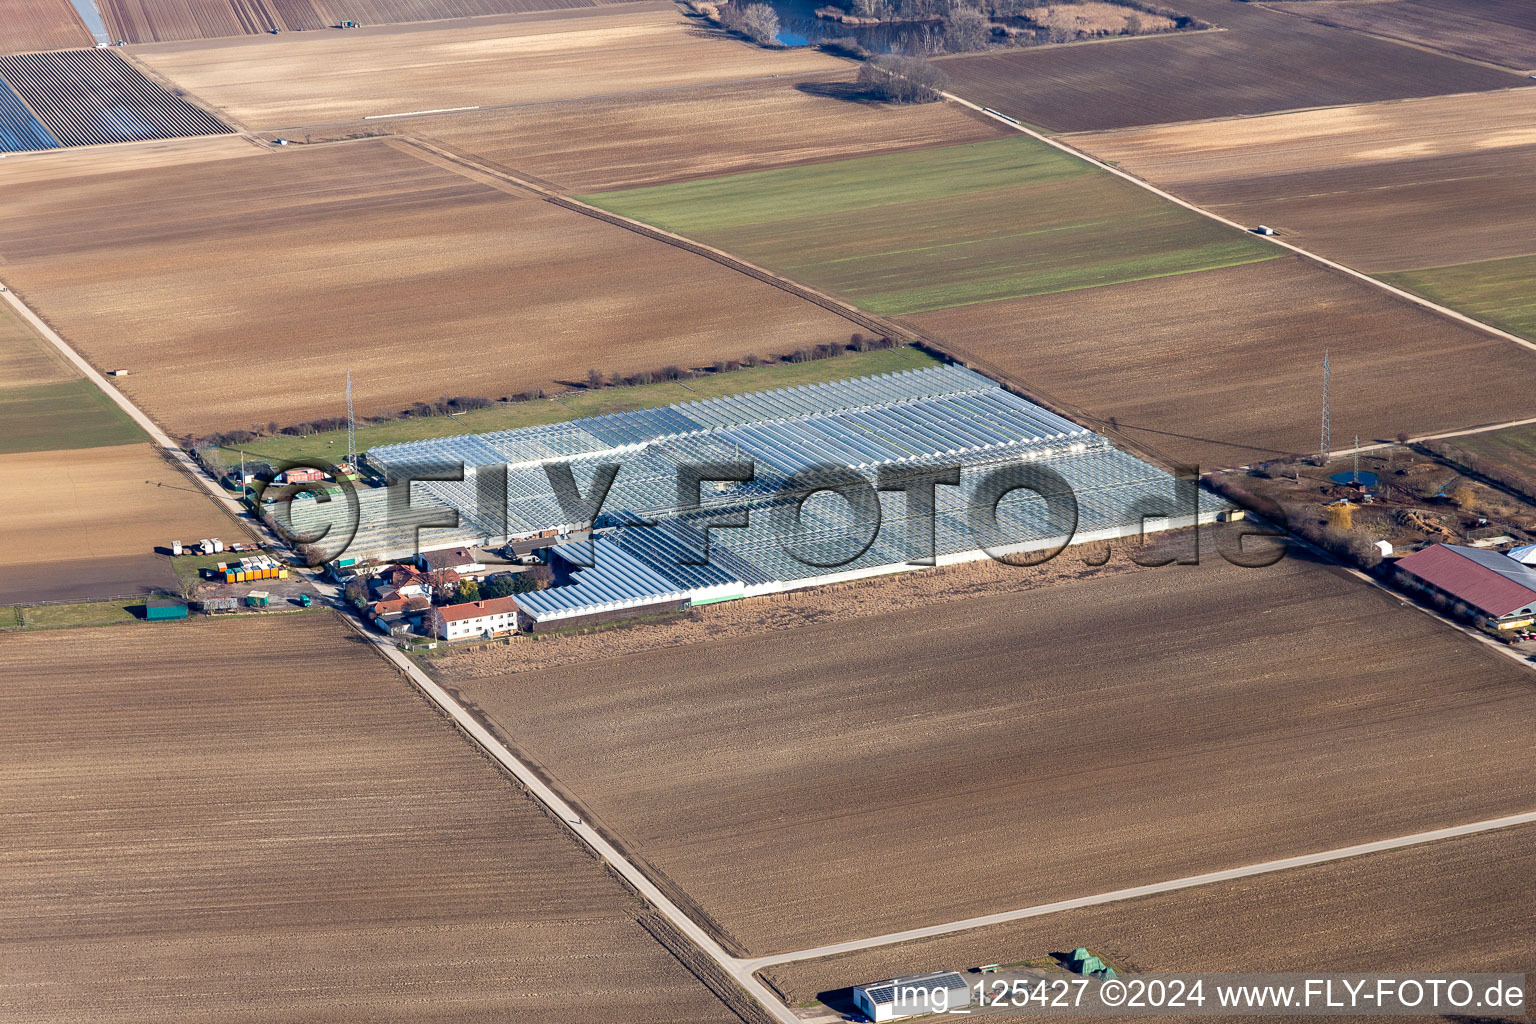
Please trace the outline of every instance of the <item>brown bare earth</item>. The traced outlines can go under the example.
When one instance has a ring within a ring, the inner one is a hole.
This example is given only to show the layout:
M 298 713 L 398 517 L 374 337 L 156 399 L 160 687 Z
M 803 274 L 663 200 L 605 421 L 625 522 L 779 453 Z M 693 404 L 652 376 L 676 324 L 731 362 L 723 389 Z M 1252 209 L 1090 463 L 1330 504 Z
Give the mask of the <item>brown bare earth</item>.
M 1356 431 L 1364 441 L 1436 432 L 1536 415 L 1536 401 L 1504 383 L 1536 371 L 1536 352 L 1450 321 L 1299 256 L 1257 264 L 1053 295 L 974 305 L 912 316 L 910 320 L 950 351 L 1069 410 L 1177 461 L 1208 467 L 1250 464 L 1280 454 L 1314 452 L 1318 443 L 1323 350 L 1330 356 L 1333 444 L 1342 449 Z
M 28 183 L 38 183 L 85 176 L 101 176 L 128 171 L 181 165 L 255 155 L 261 150 L 251 141 L 241 136 L 228 135 L 146 141 L 107 147 L 67 148 L 38 152 L 9 154 L 0 166 L 0 179 L 7 187 Z
M 1365 270 L 1380 272 L 1522 255 L 1536 250 L 1536 205 L 1530 202 L 1528 183 L 1536 171 L 1536 89 L 1507 91 L 1295 112 L 1276 115 L 1073 136 L 1072 144 L 1242 223 L 1266 223 L 1297 243 Z
M 1102 559 L 1108 545 L 1094 544 L 1075 547 L 1071 556 L 1060 557 L 1034 570 L 1001 568 L 989 560 L 908 572 L 843 584 L 819 586 L 691 611 L 660 621 L 621 625 L 594 632 L 542 634 L 536 643 L 522 643 L 513 657 L 496 646 L 451 650 L 431 656 L 445 674 L 460 679 L 500 676 L 702 643 L 753 636 L 810 625 L 863 619 L 875 614 L 928 606 L 939 600 L 1032 590 L 1069 580 L 1137 570 L 1138 566 L 1122 553 L 1105 567 L 1089 567 L 1083 558 Z
M 707 30 L 684 18 L 673 4 L 636 10 L 626 5 L 602 9 L 591 16 L 354 31 L 308 37 L 274 36 L 221 45 L 167 44 L 134 49 L 134 56 L 185 89 L 252 127 L 269 128 L 314 125 L 430 109 L 525 105 L 763 77 L 847 68 L 844 62 L 808 49 L 769 51 Z
M 0 55 L 33 51 L 90 47 L 95 41 L 69 0 L 0 0 Z
M 148 624 L 0 636 L 4 742 L 0 742 L 0 810 L 9 824 L 0 841 L 0 972 L 9 1020 L 140 1021 L 147 1013 L 186 1022 L 330 1020 L 575 1022 L 592 1020 L 724 1022 L 738 1019 L 641 927 L 642 905 L 328 612 L 266 618 Z
M 1135 17 L 1141 25 L 1138 34 L 1172 30 L 1177 25 L 1172 18 L 1115 4 L 1088 1 L 1050 5 L 1028 9 L 1028 20 L 1040 25 L 1064 29 L 1089 35 L 1119 33 L 1127 30 L 1128 18 Z
M 1536 7 L 1524 0 L 1413 0 L 1300 0 L 1296 2 L 1268 2 L 1265 6 L 1319 22 L 1399 39 L 1471 58 L 1489 61 L 1518 69 L 1536 69 Z
M 360 415 L 404 408 L 414 401 L 448 394 L 499 397 L 586 376 L 588 367 L 629 372 L 738 357 L 766 336 L 789 348 L 848 339 L 848 321 L 799 298 L 667 244 L 444 169 L 382 140 L 309 149 L 251 151 L 255 156 L 103 175 L 34 180 L 0 189 L 0 248 L 8 282 L 99 367 L 131 369 L 120 385 L 136 402 L 172 430 L 193 433 L 340 414 L 346 371 L 352 370 Z
M 928 606 L 532 672 L 515 672 L 516 645 L 502 678 L 446 678 L 584 806 L 588 815 L 704 912 L 730 942 L 754 953 L 774 952 L 928 924 L 1530 809 L 1536 796 L 1536 679 L 1527 668 L 1336 570 L 1290 558 L 1267 570 L 1231 568 L 1208 551 L 1202 565 L 1113 573 L 1028 591 L 941 599 Z
M 388 122 L 392 131 L 428 138 L 488 160 L 515 173 L 530 174 L 574 192 L 589 192 L 996 138 L 999 126 L 966 115 L 962 109 L 946 104 L 907 106 L 859 101 L 848 72 L 679 89 Z
M 1530 928 L 1529 880 L 1536 869 L 1536 826 L 1525 826 L 1286 872 L 1102 906 L 840 957 L 772 968 L 768 978 L 795 1003 L 860 982 L 926 970 L 1041 959 L 1085 945 L 1126 972 L 1360 972 L 1397 974 L 1465 972 L 1528 973 L 1536 959 L 1536 931 Z
M 594 0 L 102 0 L 102 12 L 115 37 L 133 43 L 261 34 L 276 31 L 292 32 L 338 28 L 344 19 L 367 25 L 500 15 L 592 6 Z
M 53 347 L 45 342 L 6 304 L 0 301 L 0 401 L 4 400 L 4 392 L 34 385 L 78 379 L 80 375 Z
M 122 446 L 0 455 L 0 565 L 0 592 L 10 601 L 122 596 L 140 592 L 141 585 L 170 582 L 162 560 L 153 563 L 154 549 L 176 539 L 193 540 L 214 535 L 236 540 L 236 527 L 195 483 L 164 461 L 148 443 Z
M 1233 0 L 1186 0 L 1176 10 L 1212 22 L 1224 31 L 1177 34 L 1067 46 L 1041 47 L 945 59 L 939 64 L 952 77 L 954 93 L 1030 124 L 1066 131 L 1105 129 L 1313 107 L 1495 89 L 1529 84 L 1522 76 L 1306 20 Z

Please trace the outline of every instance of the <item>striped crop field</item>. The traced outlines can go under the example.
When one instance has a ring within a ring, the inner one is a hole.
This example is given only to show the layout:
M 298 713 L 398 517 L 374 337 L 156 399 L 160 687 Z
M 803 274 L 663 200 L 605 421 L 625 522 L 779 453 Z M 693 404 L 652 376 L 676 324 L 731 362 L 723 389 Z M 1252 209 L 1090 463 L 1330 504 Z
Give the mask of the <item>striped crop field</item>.
M 10 53 L 92 46 L 95 41 L 70 0 L 0 0 L 0 53 Z
M 333 28 L 349 20 L 365 26 L 596 7 L 595 0 L 103 0 L 100 9 L 114 37 L 133 43 L 160 42 Z
M 60 145 L 72 146 L 229 133 L 225 124 L 155 84 L 108 49 L 34 53 L 0 57 L 0 76 L 10 85 Z
M 0 152 L 13 152 L 55 148 L 59 148 L 59 143 L 37 119 L 11 88 L 4 81 L 0 81 Z

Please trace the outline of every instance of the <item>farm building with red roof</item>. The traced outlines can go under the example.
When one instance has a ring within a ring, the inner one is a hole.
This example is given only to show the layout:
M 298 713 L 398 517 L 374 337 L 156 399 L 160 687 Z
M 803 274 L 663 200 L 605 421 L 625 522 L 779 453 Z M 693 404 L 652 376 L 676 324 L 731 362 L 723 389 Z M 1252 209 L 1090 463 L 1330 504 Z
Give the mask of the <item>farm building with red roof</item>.
M 1435 544 L 1398 561 L 1397 567 L 1431 589 L 1480 613 L 1497 629 L 1511 629 L 1530 624 L 1536 617 L 1536 570 L 1501 553 L 1472 547 Z

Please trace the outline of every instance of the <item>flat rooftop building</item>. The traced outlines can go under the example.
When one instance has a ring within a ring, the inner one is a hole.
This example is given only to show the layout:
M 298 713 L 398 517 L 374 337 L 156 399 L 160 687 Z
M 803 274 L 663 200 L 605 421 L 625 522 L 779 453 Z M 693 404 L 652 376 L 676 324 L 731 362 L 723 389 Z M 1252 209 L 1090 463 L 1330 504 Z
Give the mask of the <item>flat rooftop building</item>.
M 970 1004 L 970 987 L 957 971 L 939 971 L 926 974 L 907 976 L 854 987 L 852 991 L 855 1004 L 870 1021 L 881 1022 L 928 1014 L 941 1014 Z

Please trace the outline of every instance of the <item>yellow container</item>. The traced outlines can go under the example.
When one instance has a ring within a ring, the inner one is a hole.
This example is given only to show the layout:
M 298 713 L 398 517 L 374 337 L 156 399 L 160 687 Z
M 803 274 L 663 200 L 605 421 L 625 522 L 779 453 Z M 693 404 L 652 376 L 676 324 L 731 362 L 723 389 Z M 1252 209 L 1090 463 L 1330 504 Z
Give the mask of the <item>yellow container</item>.
M 279 579 L 286 579 L 289 577 L 289 573 L 287 569 L 277 569 L 277 575 Z

